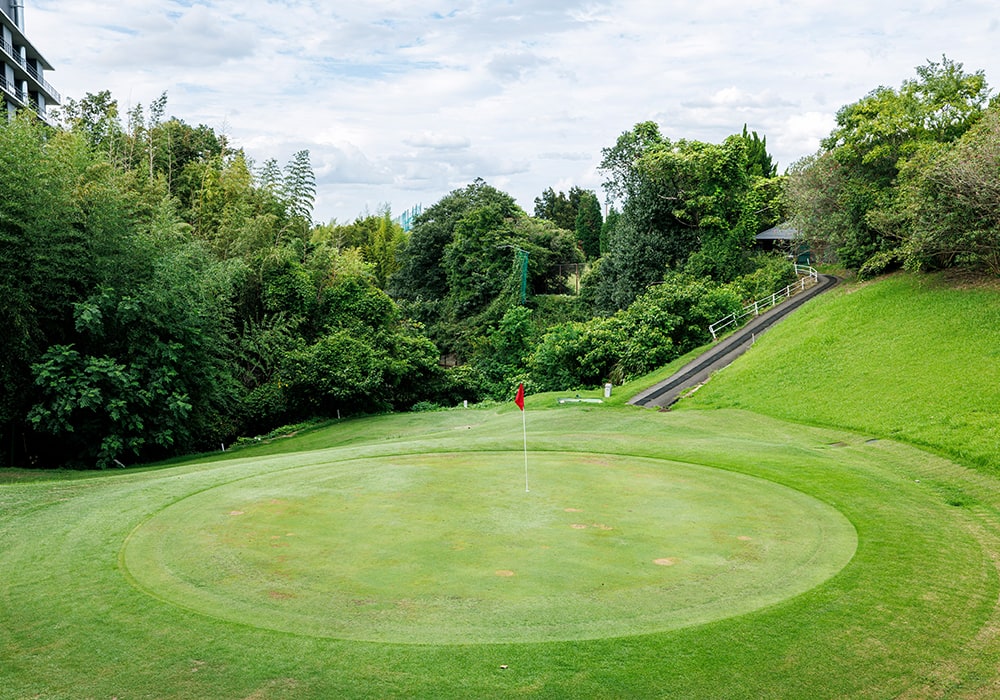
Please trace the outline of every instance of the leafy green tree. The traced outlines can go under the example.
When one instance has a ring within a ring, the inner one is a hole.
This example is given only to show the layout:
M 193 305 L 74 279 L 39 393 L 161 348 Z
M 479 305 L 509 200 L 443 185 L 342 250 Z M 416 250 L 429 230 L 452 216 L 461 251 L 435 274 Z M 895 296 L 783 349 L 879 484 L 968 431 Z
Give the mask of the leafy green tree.
M 506 212 L 498 205 L 480 207 L 471 211 L 456 222 L 452 240 L 445 248 L 443 262 L 446 271 L 448 287 L 447 299 L 451 316 L 457 319 L 467 318 L 481 312 L 505 289 L 510 288 L 512 263 L 516 257 L 517 241 L 514 236 Z
M 958 267 L 1000 275 L 1000 161 L 1000 106 L 985 111 L 982 118 L 952 146 L 928 148 L 909 160 L 901 170 L 900 194 L 894 220 L 879 222 L 881 230 L 894 230 L 902 240 L 901 251 L 906 268 L 918 270 L 930 270 Z
M 490 206 L 495 214 L 494 220 L 512 218 L 523 213 L 512 197 L 494 188 L 480 178 L 463 189 L 454 190 L 432 206 L 426 209 L 416 218 L 407 243 L 399 255 L 400 268 L 390 281 L 390 289 L 394 297 L 406 300 L 443 300 L 449 293 L 448 273 L 445 263 L 445 249 L 452 243 L 458 222 L 475 210 Z
M 554 222 L 558 227 L 571 231 L 575 230 L 575 224 L 582 196 L 585 191 L 577 187 L 572 187 L 567 195 L 561 191 L 557 193 L 550 187 L 543 191 L 542 195 L 534 199 L 534 217 Z
M 837 113 L 837 126 L 822 143 L 822 153 L 793 169 L 789 190 L 789 205 L 798 226 L 808 236 L 824 235 L 847 267 L 857 269 L 876 256 L 883 260 L 901 245 L 899 237 L 878 227 L 894 219 L 897 176 L 908 160 L 933 143 L 953 143 L 980 119 L 989 102 L 990 94 L 983 72 L 965 73 L 962 64 L 943 57 L 941 62 L 930 62 L 916 69 L 918 79 L 905 81 L 899 90 L 880 86 L 857 102 L 844 107 Z M 830 206 L 841 211 L 834 219 L 819 223 Z M 810 209 L 818 204 L 823 210 Z
M 600 203 L 596 195 L 590 191 L 586 191 L 581 194 L 575 221 L 575 233 L 585 255 L 589 259 L 595 259 L 601 256 L 601 237 L 603 222 L 601 212 Z
M 772 178 L 776 175 L 777 167 L 767 149 L 766 137 L 759 137 L 756 131 L 748 132 L 747 125 L 744 125 L 742 136 L 747 148 L 747 173 L 754 178 Z
M 94 94 L 88 93 L 78 101 L 72 98 L 66 98 L 62 106 L 52 109 L 52 116 L 69 130 L 82 134 L 90 146 L 96 151 L 103 154 L 109 162 L 123 169 L 126 137 L 121 124 L 118 103 L 108 90 Z
M 725 281 L 746 271 L 749 254 L 761 220 L 748 199 L 753 183 L 747 163 L 747 140 L 735 135 L 718 145 L 684 140 L 674 143 L 662 138 L 654 124 L 643 123 L 621 136 L 614 148 L 605 149 L 602 170 L 609 176 L 605 186 L 612 195 L 626 196 L 623 212 L 609 241 L 609 251 L 602 263 L 595 300 L 604 313 L 625 308 L 650 285 L 660 281 L 668 269 L 682 269 L 696 252 L 698 257 L 691 262 L 693 272 Z

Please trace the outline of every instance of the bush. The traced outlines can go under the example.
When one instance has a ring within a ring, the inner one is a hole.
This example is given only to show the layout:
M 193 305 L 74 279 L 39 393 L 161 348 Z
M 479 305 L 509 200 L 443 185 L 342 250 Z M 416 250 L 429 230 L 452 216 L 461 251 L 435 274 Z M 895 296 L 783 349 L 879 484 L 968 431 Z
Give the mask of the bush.
M 587 387 L 601 384 L 610 379 L 620 382 L 647 373 L 710 340 L 708 326 L 717 319 L 740 308 L 741 301 L 737 293 L 706 278 L 694 278 L 685 274 L 670 273 L 662 284 L 653 287 L 639 298 L 627 309 L 605 318 L 596 318 L 584 323 L 566 323 L 549 330 L 536 348 L 529 362 L 531 387 L 540 391 Z

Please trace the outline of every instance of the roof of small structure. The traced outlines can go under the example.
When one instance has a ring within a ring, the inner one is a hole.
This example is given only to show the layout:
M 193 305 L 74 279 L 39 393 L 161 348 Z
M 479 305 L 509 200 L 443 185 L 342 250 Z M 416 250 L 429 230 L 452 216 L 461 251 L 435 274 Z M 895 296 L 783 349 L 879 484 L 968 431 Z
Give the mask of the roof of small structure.
M 757 240 L 793 240 L 801 237 L 800 232 L 790 224 L 786 222 L 759 233 L 756 237 Z

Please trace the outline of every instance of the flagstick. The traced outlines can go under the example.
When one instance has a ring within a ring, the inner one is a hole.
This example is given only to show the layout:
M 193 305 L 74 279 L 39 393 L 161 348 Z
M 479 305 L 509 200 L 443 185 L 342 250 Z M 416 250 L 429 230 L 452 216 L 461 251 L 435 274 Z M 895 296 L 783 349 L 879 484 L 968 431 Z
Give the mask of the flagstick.
M 522 410 L 522 420 L 524 440 L 524 450 L 525 472 L 525 481 L 526 493 L 529 493 L 528 476 L 528 459 L 526 435 L 526 411 Z

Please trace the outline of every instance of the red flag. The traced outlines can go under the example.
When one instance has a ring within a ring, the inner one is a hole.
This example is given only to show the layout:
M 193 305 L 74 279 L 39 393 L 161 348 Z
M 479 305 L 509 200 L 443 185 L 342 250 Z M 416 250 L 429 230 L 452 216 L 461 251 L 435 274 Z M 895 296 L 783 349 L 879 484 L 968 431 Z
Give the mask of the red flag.
M 523 383 L 519 384 L 519 385 L 515 399 L 515 402 L 521 411 L 524 411 L 524 387 Z

